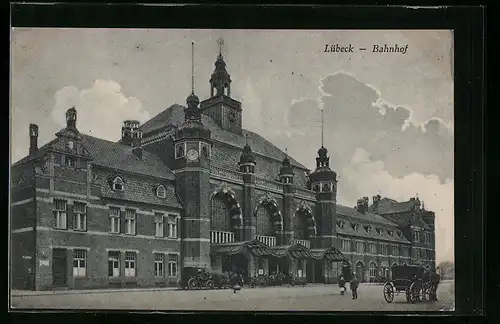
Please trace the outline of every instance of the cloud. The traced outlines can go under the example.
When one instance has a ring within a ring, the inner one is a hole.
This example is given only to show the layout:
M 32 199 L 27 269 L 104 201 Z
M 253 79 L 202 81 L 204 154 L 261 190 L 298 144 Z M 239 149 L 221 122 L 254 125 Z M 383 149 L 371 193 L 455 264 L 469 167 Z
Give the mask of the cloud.
M 339 181 L 338 202 L 350 206 L 355 204 L 356 199 L 377 194 L 401 201 L 405 201 L 417 194 L 425 203 L 428 209 L 436 213 L 437 256 L 438 260 L 453 259 L 453 205 L 453 154 L 453 123 L 437 118 L 431 118 L 423 123 L 416 123 L 412 118 L 412 108 L 403 104 L 397 105 L 384 101 L 382 94 L 375 87 L 365 84 L 349 73 L 339 72 L 321 79 L 319 83 L 320 98 L 301 98 L 293 101 L 286 115 L 287 129 L 271 140 L 277 144 L 289 147 L 289 153 L 304 165 L 314 169 L 314 159 L 321 144 L 321 108 L 324 109 L 324 145 L 329 151 L 331 168 L 337 172 Z
M 80 132 L 97 137 L 114 141 L 119 140 L 121 135 L 121 129 L 123 121 L 129 119 L 139 120 L 141 123 L 147 121 L 150 117 L 148 112 L 144 110 L 140 101 L 134 97 L 127 97 L 122 91 L 120 84 L 111 80 L 103 80 L 99 79 L 94 82 L 91 88 L 80 90 L 73 86 L 65 87 L 56 92 L 55 99 L 56 102 L 51 114 L 56 124 L 62 128 L 65 126 L 65 114 L 66 110 L 74 106 L 77 110 L 78 115 L 77 126 Z
M 401 178 L 392 177 L 385 169 L 383 161 L 373 161 L 369 153 L 362 149 L 357 148 L 348 165 L 340 170 L 344 180 L 339 183 L 339 202 L 348 197 L 362 197 L 370 194 L 374 195 L 378 193 L 383 197 L 388 197 L 400 201 L 404 201 L 411 197 L 418 195 L 419 199 L 424 202 L 426 209 L 434 211 L 436 215 L 436 258 L 438 262 L 444 260 L 454 260 L 454 180 L 448 179 L 443 183 L 434 175 L 424 175 L 414 172 L 408 174 Z M 353 200 L 349 199 L 352 205 Z

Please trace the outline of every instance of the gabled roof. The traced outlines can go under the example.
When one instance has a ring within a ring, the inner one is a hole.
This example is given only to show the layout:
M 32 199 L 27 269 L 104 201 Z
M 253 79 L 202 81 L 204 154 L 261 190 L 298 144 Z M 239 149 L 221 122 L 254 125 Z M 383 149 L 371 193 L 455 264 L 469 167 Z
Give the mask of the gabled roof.
M 156 177 L 165 179 L 174 180 L 175 176 L 165 163 L 157 156 L 143 149 L 141 160 L 132 152 L 132 147 L 86 135 L 83 135 L 83 142 L 93 159 L 94 164 L 113 169 L 128 172 Z
M 397 224 L 387 219 L 380 215 L 369 212 L 363 214 L 358 212 L 355 208 L 337 204 L 337 214 L 345 216 L 353 220 L 354 221 L 370 223 L 370 222 L 374 223 L 378 223 L 382 225 L 393 226 L 397 226 Z
M 224 168 L 237 171 L 239 159 L 243 148 L 247 141 L 256 156 L 256 175 L 268 179 L 273 180 L 277 179 L 285 153 L 263 137 L 253 132 L 243 129 L 241 135 L 221 128 L 211 117 L 202 114 L 202 122 L 211 132 L 211 137 L 214 142 L 212 153 L 212 165 Z M 148 133 L 154 132 L 164 128 L 179 127 L 184 121 L 184 107 L 178 104 L 174 104 L 144 124 L 140 127 L 146 139 Z M 290 162 L 294 166 L 295 172 L 295 183 L 304 189 L 307 185 L 307 177 L 305 173 L 309 169 L 290 157 Z
M 175 176 L 165 163 L 157 156 L 143 149 L 141 160 L 132 152 L 133 148 L 122 144 L 102 139 L 87 135 L 82 135 L 81 140 L 83 145 L 88 152 L 93 164 L 119 171 L 123 171 L 165 179 L 174 180 Z M 14 166 L 30 161 L 34 160 L 43 156 L 60 141 L 58 137 L 38 149 L 34 154 L 25 157 L 14 164 Z
M 387 214 L 400 213 L 409 212 L 413 210 L 417 204 L 417 200 L 411 200 L 403 202 L 398 202 L 392 199 L 384 198 L 379 201 L 377 209 L 377 214 Z M 370 206 L 370 210 L 373 210 L 373 206 L 374 205 Z

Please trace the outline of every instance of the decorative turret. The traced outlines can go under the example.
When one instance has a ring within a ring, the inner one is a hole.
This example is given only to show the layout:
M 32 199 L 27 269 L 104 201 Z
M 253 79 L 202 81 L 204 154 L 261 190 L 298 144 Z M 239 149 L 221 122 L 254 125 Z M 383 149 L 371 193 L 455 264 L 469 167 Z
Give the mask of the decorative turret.
M 68 109 L 66 113 L 66 118 L 67 128 L 76 128 L 77 112 L 74 106 L 73 108 Z
M 242 134 L 242 112 L 241 103 L 231 97 L 231 79 L 229 74 L 226 69 L 226 63 L 222 55 L 222 49 L 224 42 L 222 38 L 217 41 L 219 48 L 219 52 L 215 64 L 215 69 L 210 78 L 210 97 L 200 103 L 200 110 L 206 115 L 210 117 L 223 129 L 231 131 L 235 133 Z
M 282 166 L 281 166 L 279 175 L 280 177 L 281 182 L 285 183 L 286 184 L 292 184 L 294 175 L 293 168 L 288 157 L 287 150 L 286 148 L 285 150 L 285 156 L 282 162 Z
M 248 139 L 246 135 L 246 144 L 243 148 L 239 163 L 238 163 L 240 171 L 240 172 L 245 173 L 255 173 L 256 158 L 249 144 L 248 143 Z
M 29 149 L 29 153 L 30 155 L 34 153 L 38 150 L 38 125 L 34 124 L 30 124 L 29 127 L 30 144 Z
M 219 54 L 215 63 L 215 69 L 211 76 L 210 80 L 211 88 L 211 97 L 222 95 L 226 95 L 230 98 L 230 89 L 231 79 L 229 74 L 226 69 L 226 64 L 222 55 L 222 47 L 224 43 L 223 39 L 221 37 L 218 41 L 219 49 Z

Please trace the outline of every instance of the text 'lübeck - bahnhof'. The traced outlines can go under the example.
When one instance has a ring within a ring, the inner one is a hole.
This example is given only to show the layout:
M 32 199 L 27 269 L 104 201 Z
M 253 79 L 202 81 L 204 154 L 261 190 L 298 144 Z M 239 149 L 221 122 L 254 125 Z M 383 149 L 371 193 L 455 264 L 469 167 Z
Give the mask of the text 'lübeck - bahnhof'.
M 346 45 L 332 44 L 326 44 L 324 50 L 325 53 L 354 53 L 355 51 L 359 51 L 363 52 L 369 49 L 365 47 L 361 47 L 357 48 L 350 44 Z M 376 44 L 371 47 L 371 51 L 375 53 L 397 53 L 406 54 L 408 50 L 408 45 L 399 45 L 395 44 L 394 46 L 388 46 L 387 44 L 379 45 Z

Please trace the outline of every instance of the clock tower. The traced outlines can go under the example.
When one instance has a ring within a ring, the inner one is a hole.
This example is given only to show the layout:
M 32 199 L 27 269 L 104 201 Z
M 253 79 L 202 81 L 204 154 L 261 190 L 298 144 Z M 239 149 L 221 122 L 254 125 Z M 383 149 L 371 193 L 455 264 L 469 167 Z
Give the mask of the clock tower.
M 201 123 L 201 112 L 199 108 L 199 100 L 194 91 L 194 76 L 192 92 L 186 99 L 187 106 L 184 111 L 185 117 L 184 123 L 178 128 L 174 137 L 176 189 L 182 201 L 184 210 L 181 230 L 183 243 L 182 260 L 183 267 L 189 266 L 210 268 L 210 212 L 209 208 L 210 192 L 210 164 L 212 143 L 210 130 Z M 193 58 L 194 56 L 194 42 L 193 44 Z M 193 76 L 194 74 L 194 62 L 193 64 Z
M 240 134 L 242 134 L 242 113 L 241 102 L 231 98 L 231 79 L 229 74 L 226 69 L 226 63 L 222 55 L 223 39 L 218 39 L 219 49 L 219 54 L 215 63 L 215 69 L 210 78 L 210 98 L 207 99 L 201 102 L 200 107 L 202 113 L 212 118 L 221 128 Z

